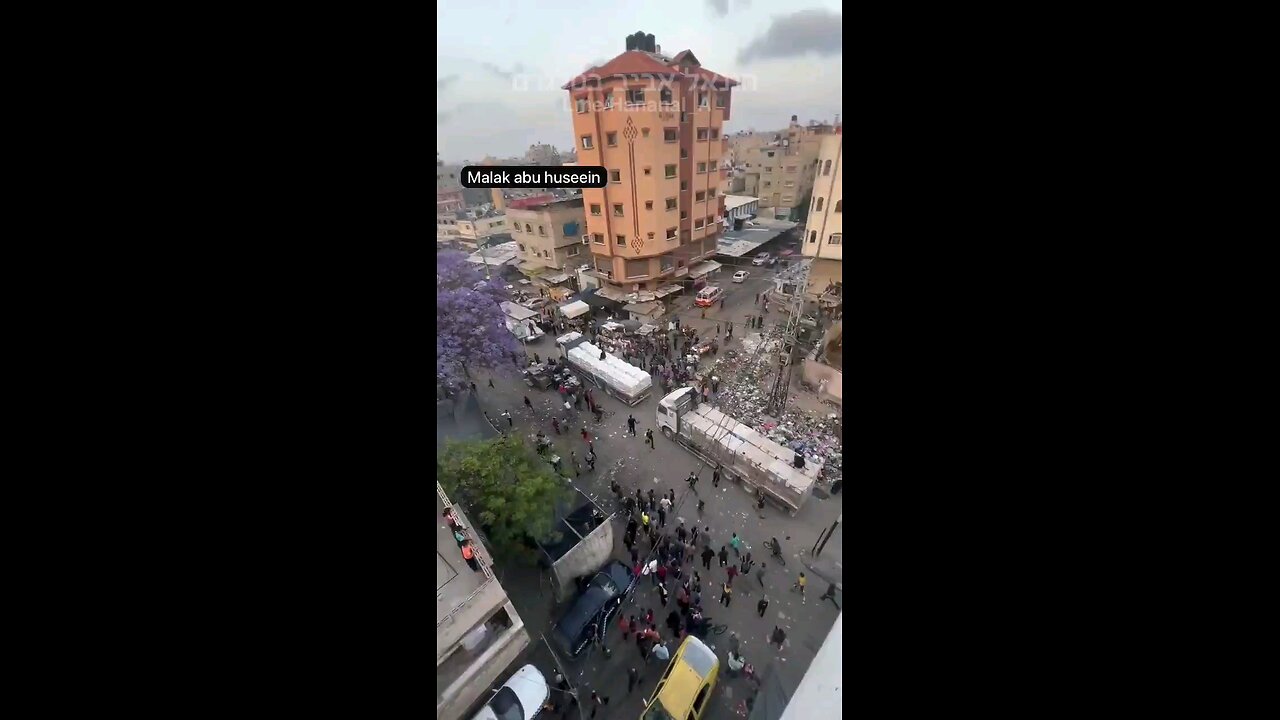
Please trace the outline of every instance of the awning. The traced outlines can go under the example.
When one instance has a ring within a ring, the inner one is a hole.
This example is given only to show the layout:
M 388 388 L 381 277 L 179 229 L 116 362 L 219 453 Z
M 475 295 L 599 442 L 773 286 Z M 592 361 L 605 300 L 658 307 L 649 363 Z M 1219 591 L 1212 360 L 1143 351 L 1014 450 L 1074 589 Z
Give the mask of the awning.
M 571 277 L 565 273 L 557 273 L 557 274 L 545 276 L 541 279 L 549 283 L 558 283 L 567 281 Z
M 665 311 L 661 303 L 651 302 L 650 303 L 630 304 L 624 307 L 624 311 L 651 318 L 660 316 Z
M 522 273 L 532 277 L 536 277 L 551 269 L 545 266 L 536 264 L 531 262 L 526 261 L 520 263 L 518 266 L 518 270 Z
M 704 261 L 690 268 L 689 272 L 689 276 L 695 279 L 706 275 L 722 267 L 720 263 L 715 261 Z
M 607 308 L 615 306 L 615 301 L 611 301 L 598 295 L 595 289 L 589 289 L 580 295 L 580 300 L 593 307 L 598 307 Z
M 561 314 L 568 318 L 576 318 L 590 311 L 589 305 L 582 301 L 578 300 L 560 307 Z
M 619 289 L 609 286 L 601 286 L 597 291 L 598 295 L 612 301 L 623 303 L 627 302 L 627 293 L 623 292 Z
M 653 293 L 658 298 L 662 298 L 668 295 L 682 291 L 683 289 L 680 285 L 670 284 L 672 285 L 667 285 L 660 288 Z
M 530 319 L 538 316 L 537 312 L 525 307 L 506 301 L 500 303 L 501 310 L 509 317 L 518 321 Z

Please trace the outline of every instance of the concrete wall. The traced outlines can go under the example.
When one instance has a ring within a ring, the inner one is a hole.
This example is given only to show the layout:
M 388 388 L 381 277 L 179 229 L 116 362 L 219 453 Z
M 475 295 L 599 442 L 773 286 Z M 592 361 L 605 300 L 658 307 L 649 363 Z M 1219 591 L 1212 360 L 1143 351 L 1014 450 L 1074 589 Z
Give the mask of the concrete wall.
M 822 399 L 829 399 L 842 405 L 842 373 L 834 368 L 812 360 L 805 359 L 803 369 L 803 379 L 816 389 L 823 380 L 827 380 L 825 393 L 821 395 Z
M 505 678 L 499 676 L 531 642 L 529 634 L 514 608 L 508 603 L 507 610 L 514 620 L 512 627 L 504 632 L 468 665 L 466 670 L 444 690 L 437 700 L 436 720 L 461 720 L 472 705 L 478 701 L 482 694 L 487 695 L 489 689 L 500 684 Z
M 557 582 L 557 600 L 563 600 L 573 595 L 576 591 L 575 580 L 579 577 L 597 572 L 608 560 L 611 555 L 614 544 L 612 521 L 606 521 L 592 531 L 567 553 L 552 565 Z

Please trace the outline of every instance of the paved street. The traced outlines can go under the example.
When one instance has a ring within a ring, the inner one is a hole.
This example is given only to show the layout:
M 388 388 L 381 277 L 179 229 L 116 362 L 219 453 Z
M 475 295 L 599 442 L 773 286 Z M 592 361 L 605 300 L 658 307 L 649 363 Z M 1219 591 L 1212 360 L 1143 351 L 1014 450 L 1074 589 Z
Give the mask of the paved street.
M 735 533 L 742 537 L 757 564 L 749 576 L 736 579 L 730 608 L 717 603 L 726 573 L 714 559 L 710 571 L 703 570 L 699 559 L 685 563 L 686 573 L 695 567 L 701 574 L 705 614 L 738 634 L 743 654 L 761 676 L 773 662 L 808 665 L 839 612 L 832 600 L 818 600 L 830 581 L 841 583 L 841 530 L 837 530 L 817 560 L 808 555 L 820 535 L 842 512 L 843 493 L 824 500 L 813 496 L 796 518 L 767 506 L 762 520 L 749 493 L 728 482 L 712 488 L 711 473 L 695 456 L 662 436 L 655 423 L 655 409 L 662 392 L 655 382 L 654 394 L 633 409 L 599 391 L 594 394 L 606 412 L 599 424 L 587 410 L 557 412 L 558 393 L 529 388 L 515 375 L 505 371 L 492 376 L 474 373 L 479 409 L 506 431 L 508 423 L 500 414 L 508 410 L 514 418 L 511 430 L 527 438 L 540 429 L 552 439 L 568 473 L 573 474 L 570 450 L 582 458 L 588 448 L 580 433 L 585 421 L 599 458 L 595 471 L 569 480 L 607 509 L 617 508 L 608 484 L 614 478 L 631 494 L 638 488 L 660 494 L 674 488 L 679 506 L 666 517 L 668 532 L 679 525 L 707 527 L 716 551 Z M 651 691 L 663 668 L 655 664 L 645 668 L 634 642 L 623 643 L 615 620 L 605 643 L 614 651 L 609 659 L 593 648 L 569 667 L 569 680 L 580 687 L 586 718 L 592 715 L 585 702 L 593 690 L 611 701 L 596 717 L 637 718 L 643 697 Z M 533 645 L 500 677 L 504 678 L 524 663 L 533 662 L 550 678 L 556 664 L 541 637 L 559 617 L 546 582 L 535 568 L 498 566 L 496 572 L 531 633 Z M 689 294 L 675 302 L 683 323 L 696 327 L 702 337 L 714 337 L 716 321 L 732 321 L 735 326 L 731 349 L 739 349 L 745 316 L 760 313 L 754 296 L 773 286 L 766 279 L 774 273 L 750 266 L 751 278 L 741 285 L 728 282 L 736 268 L 726 265 L 713 282 L 727 289 L 725 305 L 707 311 L 705 321 Z M 716 720 L 746 716 L 742 702 L 749 693 L 748 680 L 728 678 L 725 662 L 729 633 L 707 636 L 721 660 L 721 680 L 706 718 Z M 622 609 L 628 616 L 652 608 L 663 640 L 671 641 L 664 623 L 667 613 L 676 608 L 673 590 L 669 606 L 664 608 L 652 583 L 646 577 Z M 783 547 L 787 566 L 778 568 L 762 541 L 777 536 Z M 527 353 L 559 358 L 551 335 L 527 347 Z M 789 590 L 800 570 L 810 576 L 806 598 Z M 776 624 L 789 636 L 781 652 L 766 640 Z M 630 560 L 621 539 L 624 521 L 617 519 L 615 558 Z M 640 670 L 643 678 L 635 692 L 627 693 L 627 672 L 632 666 Z M 700 474 L 695 496 L 684 481 L 692 470 Z M 762 619 L 755 606 L 763 594 L 771 601 Z M 644 444 L 645 429 L 654 429 L 655 449 Z M 626 421 L 629 414 L 637 419 L 636 436 L 629 434 Z M 786 318 L 771 307 L 766 326 Z M 563 435 L 556 436 L 549 420 L 560 416 Z M 474 412 L 461 414 L 463 424 L 474 421 Z M 699 498 L 707 503 L 701 514 L 695 509 Z M 533 402 L 532 412 L 522 404 L 525 395 Z M 763 588 L 757 577 L 763 563 Z M 647 542 L 636 546 L 646 553 Z

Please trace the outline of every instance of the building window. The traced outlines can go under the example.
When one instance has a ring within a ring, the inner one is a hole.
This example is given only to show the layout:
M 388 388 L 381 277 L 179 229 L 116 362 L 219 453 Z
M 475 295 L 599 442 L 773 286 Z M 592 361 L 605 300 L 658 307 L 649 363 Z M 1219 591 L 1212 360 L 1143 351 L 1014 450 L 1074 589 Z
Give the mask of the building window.
M 715 128 L 710 128 L 710 139 L 715 140 L 719 139 L 719 130 Z
M 572 245 L 567 248 L 566 252 L 566 256 L 570 257 L 579 255 L 581 249 L 576 245 Z
M 645 209 L 648 210 L 653 210 L 653 201 L 646 201 L 645 204 Z
M 701 91 L 697 93 L 697 106 L 701 109 L 705 109 L 709 107 L 708 102 L 708 95 L 705 91 Z
M 688 120 L 688 113 L 683 111 L 680 114 L 680 124 L 687 124 Z
M 712 188 L 708 190 L 708 197 L 711 198 L 715 198 L 716 196 L 716 192 L 717 192 L 715 188 Z
M 533 232 L 530 224 L 525 224 L 525 232 L 530 234 Z
M 816 211 L 822 211 L 823 207 L 823 198 L 819 197 L 816 202 Z
M 837 200 L 834 209 L 834 213 L 842 213 L 842 206 L 843 202 L 841 198 L 841 200 Z
M 666 210 L 672 210 L 677 208 L 677 198 L 672 197 L 666 199 Z
M 706 193 L 703 191 L 699 191 L 695 193 L 695 202 L 701 202 L 705 201 L 706 197 Z
M 699 162 L 697 165 L 697 173 L 705 173 L 707 169 L 707 162 Z
M 681 179 L 680 184 L 680 190 L 683 191 L 687 191 L 688 187 L 687 185 L 687 181 Z
M 784 183 L 784 187 L 790 188 L 794 188 L 795 186 L 795 182 L 793 181 L 785 181 Z
M 688 157 L 688 152 L 686 148 L 682 147 L 680 149 L 680 158 L 683 159 L 687 159 Z
M 699 141 L 706 141 L 708 138 L 708 128 L 698 128 L 696 132 L 696 139 Z
M 725 108 L 728 96 L 728 92 L 716 92 L 716 108 Z
M 784 204 L 790 204 L 793 200 L 793 195 L 783 195 L 781 199 Z
M 641 134 L 643 138 L 648 138 L 650 134 L 650 129 L 646 127 L 642 128 L 641 129 Z
M 660 102 L 663 104 L 673 104 L 673 98 L 671 89 L 665 87 L 660 89 Z
M 678 133 L 677 128 L 664 128 L 664 142 L 671 143 L 678 142 Z
M 522 243 L 517 243 L 518 247 L 521 252 L 525 252 L 526 248 L 524 244 Z
M 646 176 L 650 176 L 651 174 L 651 168 L 646 166 L 643 170 L 643 174 Z
M 764 182 L 763 183 L 763 187 L 767 188 L 771 187 L 771 182 L 767 181 L 766 181 Z
M 655 233 L 651 231 L 647 233 L 647 239 L 651 240 L 655 239 Z
M 713 227 L 715 224 L 715 219 L 713 215 L 709 215 L 706 219 L 706 225 L 709 227 Z
M 613 93 L 607 93 L 604 97 L 603 109 L 609 110 L 613 108 Z
M 665 177 L 668 179 L 672 179 L 676 177 L 676 165 L 670 164 L 671 165 L 666 165 L 664 169 L 665 173 Z
M 626 90 L 626 102 L 629 104 L 642 104 L 645 100 L 644 90 L 641 87 L 636 89 L 630 89 Z
M 613 204 L 613 213 L 615 217 L 621 217 L 624 215 L 623 208 L 623 204 Z
M 606 135 L 606 142 L 607 146 L 612 147 L 617 147 L 617 132 L 607 132 Z
M 812 243 L 816 242 L 816 237 L 817 231 L 815 230 L 810 230 L 809 242 Z
M 581 137 L 581 143 L 583 149 L 593 149 L 592 135 L 586 135 Z
M 830 174 L 832 164 L 831 160 L 826 160 L 824 164 L 823 175 L 826 176 Z
M 541 237 L 546 235 L 543 225 L 539 225 L 538 228 L 538 233 Z
M 620 170 L 614 169 L 610 171 L 610 182 L 615 183 L 621 183 Z
M 694 229 L 702 229 L 704 225 L 704 221 L 701 217 L 694 220 Z
M 688 215 L 687 216 L 687 211 L 681 209 L 680 214 L 680 219 L 682 220 L 687 219 Z
M 597 204 L 590 204 L 590 214 L 594 216 L 601 216 L 601 205 Z
M 584 98 L 580 98 L 576 100 L 576 111 L 579 113 L 586 113 L 588 105 L 588 101 Z
M 673 256 L 668 254 L 660 256 L 660 263 L 661 271 L 664 272 L 674 269 Z
M 765 167 L 764 168 L 764 172 L 768 173 L 772 172 L 773 168 L 771 166 L 767 166 Z
M 837 234 L 832 234 L 829 238 L 828 244 L 837 245 L 842 244 L 842 233 L 835 233 Z
M 616 235 L 616 244 L 622 246 L 626 246 L 626 239 L 625 235 Z
M 677 228 L 673 228 L 666 229 L 666 239 L 671 240 L 676 238 Z
M 604 238 L 603 234 L 599 233 L 593 233 L 593 242 L 597 244 L 604 244 Z
M 626 267 L 626 278 L 638 278 L 647 276 L 649 263 L 647 258 L 641 259 L 629 259 L 625 261 Z
M 795 173 L 797 170 L 797 166 L 787 166 L 786 168 L 786 172 L 791 173 Z
M 768 151 L 767 153 L 767 157 L 772 158 L 776 155 L 775 154 L 773 151 Z

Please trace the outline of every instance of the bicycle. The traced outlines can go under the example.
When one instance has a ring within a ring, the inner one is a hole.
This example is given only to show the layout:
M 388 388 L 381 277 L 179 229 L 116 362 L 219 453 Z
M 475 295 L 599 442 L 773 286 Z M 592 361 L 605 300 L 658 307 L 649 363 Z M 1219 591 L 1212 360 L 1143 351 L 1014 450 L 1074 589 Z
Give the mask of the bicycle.
M 787 565 L 784 557 L 780 551 L 778 546 L 768 540 L 763 542 L 763 546 L 771 550 L 772 553 L 771 558 L 775 560 L 784 567 Z

